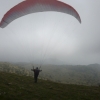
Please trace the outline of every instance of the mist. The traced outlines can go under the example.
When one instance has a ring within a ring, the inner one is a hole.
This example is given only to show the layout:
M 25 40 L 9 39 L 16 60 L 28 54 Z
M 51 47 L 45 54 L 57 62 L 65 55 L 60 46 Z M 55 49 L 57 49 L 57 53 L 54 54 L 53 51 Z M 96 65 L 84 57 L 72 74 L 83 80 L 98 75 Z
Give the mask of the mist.
M 99 13 L 100 9 L 99 4 L 100 6 L 100 2 L 99 0 L 95 1 L 85 0 L 59 0 L 66 3 L 70 5 L 75 8 L 80 15 L 82 22 L 81 24 L 73 17 L 69 15 L 61 13 L 55 12 L 46 12 L 30 14 L 26 16 L 19 18 L 8 25 L 6 28 L 2 29 L 0 27 L 0 61 L 15 62 L 31 62 L 41 64 L 85 64 L 83 65 L 94 63 L 99 63 L 100 61 L 100 38 L 99 40 L 100 34 L 100 30 L 99 26 L 100 22 L 100 15 Z M 0 14 L 0 20 L 1 20 L 3 16 L 9 9 L 22 1 L 23 0 L 18 0 L 16 1 L 10 0 L 10 2 L 6 0 L 1 0 L 0 7 L 1 7 Z

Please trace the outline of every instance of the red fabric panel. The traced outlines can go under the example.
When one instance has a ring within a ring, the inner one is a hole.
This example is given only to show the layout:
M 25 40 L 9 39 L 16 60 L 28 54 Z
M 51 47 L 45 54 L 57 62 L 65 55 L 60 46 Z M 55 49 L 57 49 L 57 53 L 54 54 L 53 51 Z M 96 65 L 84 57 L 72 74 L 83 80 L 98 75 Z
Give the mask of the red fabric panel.
M 11 22 L 17 18 L 18 18 L 25 15 L 36 12 L 50 11 L 56 11 L 65 13 L 69 14 L 73 16 L 81 23 L 81 20 L 79 15 L 75 9 L 69 5 L 64 3 L 60 1 L 54 0 L 28 0 L 24 1 L 20 3 L 12 8 L 6 13 L 2 19 L 1 24 L 0 22 L 0 27 L 3 27 L 1 28 L 5 27 Z M 38 10 L 37 10 L 36 6 L 38 5 L 41 7 L 37 7 L 40 9 Z M 36 11 L 35 10 L 36 7 Z

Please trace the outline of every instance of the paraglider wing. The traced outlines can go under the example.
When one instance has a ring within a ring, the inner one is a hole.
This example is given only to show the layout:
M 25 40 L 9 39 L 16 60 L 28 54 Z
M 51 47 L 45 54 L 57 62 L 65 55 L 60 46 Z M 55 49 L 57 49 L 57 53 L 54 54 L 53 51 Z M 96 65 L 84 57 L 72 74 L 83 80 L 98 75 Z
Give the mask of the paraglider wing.
M 60 12 L 69 14 L 73 16 L 81 23 L 81 20 L 79 15 L 75 9 L 69 5 L 64 3 L 60 1 L 54 0 L 28 0 L 24 1 L 20 3 L 12 8 L 5 14 L 0 23 L 0 27 L 3 28 L 5 27 L 14 20 L 25 15 L 37 12 L 52 11 Z

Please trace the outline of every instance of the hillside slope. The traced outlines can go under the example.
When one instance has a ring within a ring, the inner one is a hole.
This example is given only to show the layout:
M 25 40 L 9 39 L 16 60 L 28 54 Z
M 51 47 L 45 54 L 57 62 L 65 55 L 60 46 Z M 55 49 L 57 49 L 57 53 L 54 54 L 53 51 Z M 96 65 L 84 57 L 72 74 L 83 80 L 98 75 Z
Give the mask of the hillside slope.
M 40 68 L 42 69 L 42 72 L 40 74 L 40 78 L 44 79 L 48 79 L 56 82 L 63 83 L 71 84 L 86 85 L 96 85 L 100 84 L 100 64 L 92 64 L 88 65 L 44 65 Z M 29 63 L 19 63 L 14 65 L 20 66 L 29 70 L 32 68 L 32 64 Z M 41 66 L 37 65 L 33 64 L 35 67 L 39 67 Z
M 88 85 L 92 86 L 90 85 L 98 86 L 96 85 L 100 84 L 100 65 L 98 64 L 91 64 L 89 65 L 46 65 L 42 66 L 42 71 L 39 76 L 39 78 L 44 79 L 46 79 L 56 82 L 70 84 L 86 85 Z M 13 73 L 19 74 L 20 75 L 33 76 L 33 72 L 31 71 L 32 67 L 32 64 L 30 63 L 26 64 L 28 63 L 19 63 L 15 64 L 4 62 L 0 62 L 0 71 L 8 72 Z M 37 65 L 35 65 L 36 68 L 36 66 L 40 67 Z
M 42 80 L 38 80 L 38 84 L 34 83 L 33 78 L 34 77 L 28 76 L 22 76 L 12 73 L 0 72 L 0 100 L 100 100 L 100 87 L 94 86 L 86 86 L 76 85 L 72 85 L 56 83 L 49 81 Z
M 0 71 L 6 72 L 19 74 L 20 75 L 33 76 L 33 73 L 27 69 L 26 69 L 23 67 L 15 65 L 11 63 L 5 62 L 0 62 Z

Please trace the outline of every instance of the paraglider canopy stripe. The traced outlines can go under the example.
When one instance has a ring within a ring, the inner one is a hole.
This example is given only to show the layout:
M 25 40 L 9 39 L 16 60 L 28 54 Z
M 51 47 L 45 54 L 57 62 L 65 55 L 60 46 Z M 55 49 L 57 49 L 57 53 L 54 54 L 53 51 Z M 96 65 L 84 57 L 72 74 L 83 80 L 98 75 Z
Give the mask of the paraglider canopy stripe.
M 6 26 L 14 20 L 25 15 L 38 12 L 53 11 L 60 12 L 72 15 L 73 16 L 81 23 L 81 20 L 79 15 L 75 9 L 69 5 L 64 3 L 60 1 L 54 0 L 27 0 L 25 1 L 24 1 L 15 6 L 8 11 L 4 16 L 1 21 L 0 26 L 2 28 L 6 27 Z

